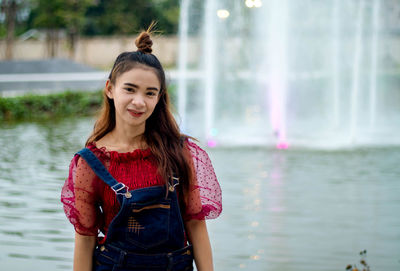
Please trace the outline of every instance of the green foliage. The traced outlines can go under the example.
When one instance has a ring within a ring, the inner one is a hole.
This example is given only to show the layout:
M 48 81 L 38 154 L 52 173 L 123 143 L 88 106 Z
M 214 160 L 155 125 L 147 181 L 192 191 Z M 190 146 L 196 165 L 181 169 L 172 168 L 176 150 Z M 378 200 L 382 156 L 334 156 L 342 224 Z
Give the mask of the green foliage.
M 102 96 L 101 91 L 95 92 L 74 92 L 68 91 L 63 93 L 47 95 L 48 96 L 32 95 L 32 94 L 20 97 L 4 98 L 0 97 L 0 121 L 26 120 L 43 119 L 75 115 L 85 116 L 94 114 L 100 107 L 102 102 Z
M 82 31 L 83 35 L 91 36 L 96 35 L 118 35 L 135 34 L 139 31 L 148 27 L 153 20 L 158 22 L 157 29 L 166 34 L 176 33 L 178 29 L 179 17 L 179 0 L 149 0 L 145 1 L 135 0 L 99 0 L 96 5 L 93 5 L 88 8 L 85 17 L 86 21 Z
M 150 19 L 153 15 L 151 9 L 148 8 L 148 1 L 135 1 L 113 0 L 101 0 L 98 5 L 91 10 L 88 10 L 88 20 L 93 27 L 92 31 L 96 34 L 106 35 L 113 34 L 127 34 L 132 33 L 133 30 L 139 30 L 141 22 L 141 18 L 140 14 L 146 14 Z
M 54 0 L 50 1 L 46 0 L 35 0 L 34 5 L 32 10 L 33 20 L 33 25 L 36 27 L 48 29 L 57 29 L 66 28 L 69 32 L 73 31 L 77 32 L 85 23 L 85 15 L 87 10 L 94 2 L 94 0 Z
M 157 21 L 163 33 L 169 34 L 178 32 L 178 28 L 180 15 L 180 0 L 161 0 L 159 1 L 154 1 L 154 7 L 157 12 L 157 17 L 152 19 Z
M 33 12 L 37 15 L 34 19 L 34 26 L 36 27 L 48 29 L 57 29 L 66 27 L 66 21 L 63 15 L 63 10 L 65 7 L 64 0 L 54 0 L 50 1 L 46 0 L 36 0 L 36 6 Z
M 118 35 L 135 34 L 139 31 L 147 27 L 153 20 L 158 22 L 157 29 L 163 34 L 175 34 L 178 30 L 180 5 L 180 0 L 80 0 L 20 0 L 21 8 L 17 17 L 20 18 L 16 25 L 18 33 L 22 33 L 32 28 L 55 29 L 64 29 L 70 34 L 80 34 L 85 36 L 102 35 Z M 0 24 L 0 37 L 5 35 L 4 24 Z
M 0 38 L 2 38 L 6 37 L 7 31 L 6 26 L 5 28 L 5 24 L 0 24 Z

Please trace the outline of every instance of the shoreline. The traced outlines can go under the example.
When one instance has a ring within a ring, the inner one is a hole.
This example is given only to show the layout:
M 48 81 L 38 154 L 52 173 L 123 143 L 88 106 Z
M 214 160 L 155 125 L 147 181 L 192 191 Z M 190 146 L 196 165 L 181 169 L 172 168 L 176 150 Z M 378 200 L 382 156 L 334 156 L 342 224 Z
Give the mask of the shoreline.
M 0 122 L 28 121 L 50 119 L 68 116 L 87 116 L 94 115 L 99 109 L 102 102 L 102 90 L 92 91 L 78 91 L 67 90 L 63 92 L 42 95 L 38 94 L 29 94 L 21 96 L 9 97 L 0 97 Z

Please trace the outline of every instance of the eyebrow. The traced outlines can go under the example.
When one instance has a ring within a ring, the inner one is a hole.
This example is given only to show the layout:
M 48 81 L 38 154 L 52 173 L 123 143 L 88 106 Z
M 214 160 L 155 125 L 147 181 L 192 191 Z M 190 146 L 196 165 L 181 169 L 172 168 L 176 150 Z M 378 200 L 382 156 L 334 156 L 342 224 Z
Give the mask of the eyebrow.
M 124 85 L 126 85 L 130 86 L 134 88 L 140 88 L 136 85 L 131 83 L 124 83 Z M 159 91 L 159 89 L 155 87 L 149 87 L 145 89 L 150 90 Z

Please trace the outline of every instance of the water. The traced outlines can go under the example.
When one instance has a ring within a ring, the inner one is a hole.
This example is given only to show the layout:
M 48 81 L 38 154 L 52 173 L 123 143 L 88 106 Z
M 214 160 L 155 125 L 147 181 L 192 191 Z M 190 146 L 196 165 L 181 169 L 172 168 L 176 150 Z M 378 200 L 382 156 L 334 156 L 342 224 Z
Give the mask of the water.
M 400 159 L 400 148 L 395 147 L 345 149 L 332 151 L 305 149 L 278 150 L 261 147 L 237 147 L 233 148 L 217 148 L 208 150 L 223 190 L 223 212 L 220 218 L 208 222 L 213 248 L 216 270 L 265 270 L 270 271 L 289 270 L 344 270 L 346 265 L 356 263 L 359 259 L 358 252 L 364 249 L 368 251 L 366 259 L 372 270 L 400 271 L 400 169 L 397 164 Z M 80 149 L 94 124 L 92 118 L 81 118 L 40 123 L 0 124 L 0 254 L 1 270 L 71 270 L 73 250 L 73 228 L 66 219 L 59 200 L 61 187 L 68 171 L 68 166 L 74 152 Z
M 391 136 L 399 133 L 400 121 L 400 62 L 398 41 L 399 37 L 399 19 L 396 15 L 400 5 L 398 0 L 339 0 L 329 1 L 307 0 L 246 0 L 241 1 L 215 0 L 184 0 L 182 4 L 180 24 L 180 53 L 179 112 L 182 117 L 182 125 L 191 133 L 200 134 L 202 139 L 212 145 L 245 145 L 259 144 L 282 147 L 292 146 L 336 148 L 341 147 L 400 144 L 400 137 Z M 191 39 L 202 45 L 202 50 L 187 50 Z M 190 73 L 198 74 L 197 83 L 182 79 Z M 187 56 L 187 51 L 197 56 L 196 60 Z

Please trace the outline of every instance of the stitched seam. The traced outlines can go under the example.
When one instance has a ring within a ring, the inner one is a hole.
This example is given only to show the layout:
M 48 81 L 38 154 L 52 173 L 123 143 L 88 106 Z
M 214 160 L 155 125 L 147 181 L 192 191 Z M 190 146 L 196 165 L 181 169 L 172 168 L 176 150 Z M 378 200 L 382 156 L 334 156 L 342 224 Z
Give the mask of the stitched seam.
M 154 205 L 143 207 L 139 209 L 133 209 L 132 212 L 139 212 L 143 210 L 151 209 L 160 208 L 166 209 L 170 209 L 170 205 L 159 204 L 155 204 L 157 205 Z

